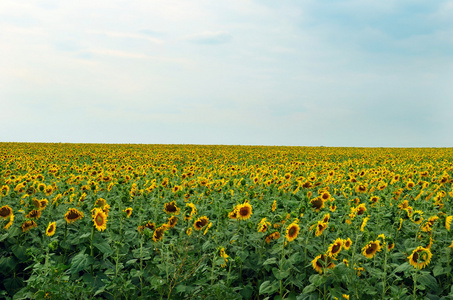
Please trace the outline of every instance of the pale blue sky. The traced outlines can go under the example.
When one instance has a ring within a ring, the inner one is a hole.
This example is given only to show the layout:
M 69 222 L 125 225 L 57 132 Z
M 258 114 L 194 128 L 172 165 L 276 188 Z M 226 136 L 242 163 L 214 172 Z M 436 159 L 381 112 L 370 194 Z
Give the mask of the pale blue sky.
M 0 8 L 0 141 L 49 142 L 217 144 L 331 146 L 453 147 L 453 1 L 386 0 L 314 1 L 235 0 L 225 1 L 157 1 L 145 0 L 123 1 L 1 0 Z

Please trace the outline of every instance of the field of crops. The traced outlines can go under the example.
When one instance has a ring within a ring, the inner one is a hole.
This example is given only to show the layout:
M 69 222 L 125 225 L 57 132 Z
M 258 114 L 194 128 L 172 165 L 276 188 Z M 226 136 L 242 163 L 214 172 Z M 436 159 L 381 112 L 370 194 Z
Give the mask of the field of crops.
M 224 146 L 178 145 L 41 144 L 21 143 L 0 143 L 0 298 L 13 299 L 197 299 L 424 299 L 453 299 L 450 257 L 453 250 L 453 236 L 449 229 L 453 218 L 452 198 L 453 149 L 429 149 Z

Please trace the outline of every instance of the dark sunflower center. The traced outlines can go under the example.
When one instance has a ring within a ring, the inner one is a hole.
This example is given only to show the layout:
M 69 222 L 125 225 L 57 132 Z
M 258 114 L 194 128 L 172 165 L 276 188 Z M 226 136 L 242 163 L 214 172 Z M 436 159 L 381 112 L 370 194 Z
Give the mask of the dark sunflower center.
M 340 249 L 340 245 L 339 244 L 335 244 L 332 248 L 332 252 L 331 250 L 332 253 L 337 253 Z
M 70 212 L 67 217 L 69 220 L 77 219 L 79 216 L 79 214 L 73 211 L 70 211 Z
M 7 207 L 2 207 L 0 210 L 0 216 L 5 218 L 9 216 L 11 212 L 11 210 Z
M 377 247 L 377 245 L 373 243 L 370 245 L 371 246 L 367 248 L 366 251 L 367 254 L 372 254 L 376 251 Z
M 416 264 L 418 262 L 419 256 L 418 252 L 415 252 L 412 257 L 412 259 Z
M 313 207 L 317 209 L 321 208 L 323 203 L 324 202 L 320 199 L 316 199 L 311 202 Z
M 241 207 L 240 212 L 239 210 L 239 214 L 243 217 L 248 216 L 249 214 L 249 208 L 247 207 Z

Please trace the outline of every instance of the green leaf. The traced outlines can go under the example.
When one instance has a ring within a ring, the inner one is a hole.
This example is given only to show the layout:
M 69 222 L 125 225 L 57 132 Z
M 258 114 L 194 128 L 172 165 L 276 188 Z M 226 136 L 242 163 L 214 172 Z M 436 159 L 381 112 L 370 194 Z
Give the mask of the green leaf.
M 313 292 L 316 291 L 317 287 L 313 284 L 311 284 L 307 286 L 303 289 L 303 294 L 308 294 Z
M 271 294 L 275 293 L 278 289 L 278 285 L 272 284 L 272 282 L 270 281 L 265 281 L 260 285 L 259 292 L 260 295 L 265 294 Z
M 433 274 L 435 277 L 441 275 L 445 273 L 443 267 L 439 265 L 436 265 L 433 270 Z
M 437 281 L 432 275 L 428 274 L 423 274 L 417 278 L 417 283 L 418 283 L 425 286 L 434 291 L 438 290 L 439 288 Z
M 70 269 L 72 274 L 74 274 L 84 269 L 92 264 L 94 260 L 89 255 L 84 253 L 84 251 L 81 252 L 72 258 L 71 265 Z
M 105 255 L 110 255 L 114 252 L 113 251 L 108 242 L 102 238 L 100 237 L 93 239 L 93 246 L 94 246 Z
M 288 270 L 284 271 L 280 271 L 280 270 L 274 267 L 273 269 L 272 267 L 272 271 L 277 280 L 282 280 L 286 278 L 290 275 L 290 271 Z
M 14 270 L 17 264 L 16 259 L 15 261 L 14 257 L 1 257 L 0 260 L 0 273 L 7 275 Z
M 12 246 L 11 249 L 14 255 L 21 261 L 25 261 L 29 258 L 28 257 L 26 253 L 27 248 L 16 244 Z
M 275 257 L 271 257 L 273 258 L 270 258 L 263 262 L 263 265 L 267 265 L 277 263 L 277 259 Z
M 407 262 L 406 262 L 402 264 L 396 268 L 393 272 L 393 273 L 402 272 L 403 272 L 409 269 L 410 267 L 411 269 L 411 265 Z

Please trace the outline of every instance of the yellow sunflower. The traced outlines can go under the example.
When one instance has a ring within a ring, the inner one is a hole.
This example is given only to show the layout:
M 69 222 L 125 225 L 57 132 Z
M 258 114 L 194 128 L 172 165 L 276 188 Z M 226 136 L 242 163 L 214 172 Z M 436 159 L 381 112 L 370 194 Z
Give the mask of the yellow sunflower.
M 315 259 L 311 262 L 314 270 L 315 270 L 320 274 L 322 274 L 324 268 L 334 268 L 335 266 L 335 264 L 333 262 L 333 258 L 328 256 L 324 254 L 321 254 L 317 256 L 316 255 Z
M 0 208 L 0 217 L 4 218 L 5 219 L 10 217 L 13 213 L 13 212 L 12 208 L 8 205 L 5 205 Z
M 315 212 L 317 212 L 323 208 L 324 208 L 325 204 L 323 199 L 321 197 L 317 197 L 312 199 L 311 199 L 309 203 L 310 203 L 311 207 L 317 211 Z
M 106 229 L 107 227 L 107 216 L 105 212 L 101 209 L 99 208 L 95 208 L 94 211 L 93 215 L 93 219 L 94 225 L 98 231 L 102 231 Z
M 34 210 L 36 209 L 32 210 L 24 217 L 31 219 L 39 219 L 41 216 L 41 210 Z
M 258 232 L 263 232 L 263 233 L 267 231 L 268 228 L 270 228 L 271 224 L 270 222 L 267 222 L 267 218 L 263 218 L 258 225 Z
M 157 228 L 156 229 L 153 234 L 153 241 L 157 242 L 163 239 L 164 234 L 167 229 L 167 225 L 165 224 L 163 224 L 163 225 Z
M 352 244 L 352 241 L 349 237 L 347 240 L 343 240 L 343 247 L 345 250 L 349 250 Z
M 67 212 L 64 216 L 65 219 L 68 224 L 72 223 L 84 217 L 84 216 L 83 212 L 80 211 L 75 208 L 69 208 Z
M 133 209 L 130 207 L 127 208 L 122 211 L 126 213 L 126 217 L 129 218 L 131 216 Z
M 46 235 L 49 236 L 53 236 L 55 234 L 56 228 L 56 222 L 49 222 L 49 224 L 46 230 Z
M 297 223 L 293 222 L 288 226 L 286 230 L 286 234 L 285 236 L 288 242 L 290 242 L 297 238 L 298 232 L 299 234 L 300 229 L 299 225 Z
M 450 231 L 451 225 L 453 218 L 453 216 L 447 216 L 445 222 L 445 226 L 448 231 Z
M 176 216 L 171 216 L 168 220 L 166 224 L 168 225 L 168 228 L 174 228 L 176 226 L 178 219 Z
M 363 248 L 362 249 L 362 254 L 366 257 L 371 259 L 372 258 L 373 258 L 376 253 L 380 251 L 382 247 L 379 240 L 375 240 L 375 241 L 370 242 Z
M 21 226 L 21 227 L 23 231 L 24 232 L 25 232 L 33 228 L 37 227 L 37 223 L 36 225 L 35 221 L 31 220 L 28 220 L 24 222 Z
M 208 226 L 209 218 L 206 216 L 202 216 L 195 221 L 193 227 L 194 225 L 195 230 L 199 231 L 203 229 L 207 224 Z
M 341 250 L 343 246 L 343 241 L 341 238 L 337 238 L 334 242 L 335 243 L 330 244 L 330 245 L 326 254 L 330 257 L 336 257 L 339 253 Z
M 421 269 L 425 267 L 430 263 L 432 255 L 430 249 L 419 246 L 415 249 L 409 257 L 406 257 L 409 259 L 409 263 L 416 268 Z
M 237 219 L 242 220 L 246 220 L 250 218 L 252 213 L 252 206 L 247 202 L 249 201 L 245 201 L 245 203 L 237 206 Z
M 272 240 L 276 240 L 280 238 L 280 233 L 277 231 L 267 236 L 265 240 L 268 245 Z
M 186 203 L 186 207 L 184 215 L 185 215 L 184 220 L 190 220 L 197 214 L 197 210 L 196 206 L 192 203 Z
M 226 253 L 224 247 L 220 247 L 219 250 L 219 256 L 223 258 L 224 258 L 224 264 L 221 264 L 221 267 L 226 267 L 226 265 L 228 261 L 227 257 L 228 258 L 229 257 Z
M 323 223 L 322 221 L 318 221 L 317 226 L 316 224 L 316 229 L 315 236 L 318 236 L 322 235 L 323 231 L 327 228 L 328 224 L 329 223 Z
M 164 208 L 164 212 L 168 214 L 172 214 L 177 215 L 180 213 L 180 208 L 177 206 L 175 201 L 171 201 L 173 202 L 165 203 Z

